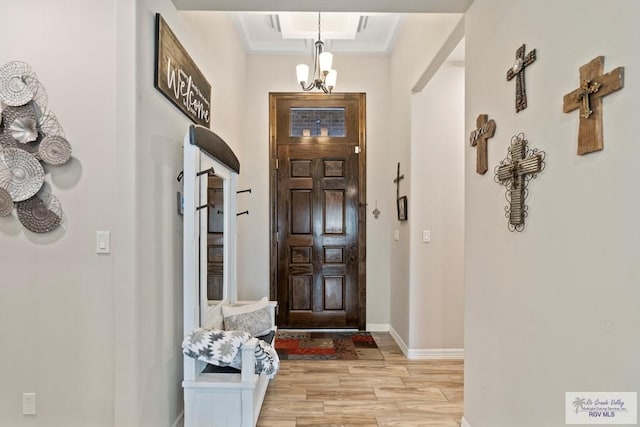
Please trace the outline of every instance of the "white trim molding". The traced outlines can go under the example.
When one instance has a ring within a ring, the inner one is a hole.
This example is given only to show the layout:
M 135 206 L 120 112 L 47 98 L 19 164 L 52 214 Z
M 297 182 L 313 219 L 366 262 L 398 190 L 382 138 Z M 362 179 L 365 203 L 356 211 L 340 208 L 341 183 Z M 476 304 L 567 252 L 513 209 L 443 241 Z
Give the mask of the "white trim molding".
M 464 360 L 464 349 L 410 349 L 396 331 L 391 326 L 389 329 L 390 334 L 396 342 L 402 352 L 408 359 L 417 360 L 453 359 L 460 360 Z
M 389 324 L 367 324 L 366 326 L 366 330 L 370 332 L 387 332 L 391 329 L 390 328 Z
M 401 337 L 395 330 L 394 328 L 390 326 L 389 329 L 390 334 L 395 341 L 404 355 L 408 357 L 408 348 L 406 344 Z
M 461 427 L 471 427 L 471 426 L 465 418 L 464 415 L 461 420 Z
M 423 360 L 438 359 L 449 359 L 464 360 L 464 349 L 409 349 L 406 355 L 409 359 Z
M 182 411 L 174 422 L 171 427 L 184 427 L 184 411 Z

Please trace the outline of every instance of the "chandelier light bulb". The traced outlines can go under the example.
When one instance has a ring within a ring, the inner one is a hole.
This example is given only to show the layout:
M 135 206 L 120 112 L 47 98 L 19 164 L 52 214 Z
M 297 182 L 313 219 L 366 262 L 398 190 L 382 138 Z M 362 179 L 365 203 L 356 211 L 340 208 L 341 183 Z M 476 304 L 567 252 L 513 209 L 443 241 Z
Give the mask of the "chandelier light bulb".
M 298 64 L 296 68 L 297 79 L 298 81 L 301 85 L 305 85 L 308 78 L 309 73 L 309 69 L 308 65 L 304 64 Z
M 321 72 L 326 75 L 331 69 L 332 64 L 333 56 L 331 53 L 327 52 L 322 52 L 319 56 L 320 68 Z
M 337 70 L 333 69 L 331 69 L 328 73 L 326 77 L 325 84 L 329 91 L 332 91 L 335 86 L 337 79 Z

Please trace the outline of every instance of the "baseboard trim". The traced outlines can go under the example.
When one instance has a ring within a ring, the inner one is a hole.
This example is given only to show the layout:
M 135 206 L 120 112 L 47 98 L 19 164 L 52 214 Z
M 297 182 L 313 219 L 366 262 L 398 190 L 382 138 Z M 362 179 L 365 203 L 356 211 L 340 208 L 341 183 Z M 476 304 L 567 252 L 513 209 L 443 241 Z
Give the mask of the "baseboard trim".
M 391 325 L 389 328 L 389 332 L 392 337 L 404 355 L 408 357 L 408 348 L 406 344 L 400 336 Z
M 183 427 L 184 425 L 184 409 L 179 415 L 171 427 Z
M 464 415 L 461 420 L 461 427 L 471 427 L 471 426 L 465 418 Z
M 402 352 L 408 359 L 417 360 L 432 360 L 439 359 L 464 360 L 464 349 L 410 349 L 396 331 L 391 326 L 389 329 L 390 334 Z
M 439 359 L 464 360 L 464 349 L 409 349 L 407 356 L 410 359 L 422 360 Z
M 387 332 L 391 329 L 390 328 L 389 324 L 367 324 L 366 326 L 366 330 L 370 332 Z

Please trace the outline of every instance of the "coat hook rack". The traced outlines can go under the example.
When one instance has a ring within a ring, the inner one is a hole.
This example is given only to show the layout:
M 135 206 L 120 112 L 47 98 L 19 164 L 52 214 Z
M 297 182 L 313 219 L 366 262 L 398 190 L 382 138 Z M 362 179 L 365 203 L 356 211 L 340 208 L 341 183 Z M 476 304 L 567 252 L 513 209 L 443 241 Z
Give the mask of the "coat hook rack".
M 207 174 L 210 176 L 215 175 L 215 171 L 213 167 L 211 167 L 207 169 L 199 172 L 195 175 L 200 176 L 206 174 Z
M 249 213 L 249 211 L 247 210 L 244 211 L 236 214 L 237 216 L 246 215 L 244 214 L 248 215 Z
M 251 189 L 250 188 L 248 189 L 237 191 L 237 194 L 244 193 L 249 192 L 247 193 L 251 193 Z
M 196 210 L 200 210 L 208 207 L 215 207 L 215 205 L 213 204 L 208 204 L 210 203 L 206 204 L 196 207 Z
M 178 178 L 176 178 L 179 183 L 183 178 L 184 174 L 184 171 L 180 171 L 180 172 L 177 177 Z

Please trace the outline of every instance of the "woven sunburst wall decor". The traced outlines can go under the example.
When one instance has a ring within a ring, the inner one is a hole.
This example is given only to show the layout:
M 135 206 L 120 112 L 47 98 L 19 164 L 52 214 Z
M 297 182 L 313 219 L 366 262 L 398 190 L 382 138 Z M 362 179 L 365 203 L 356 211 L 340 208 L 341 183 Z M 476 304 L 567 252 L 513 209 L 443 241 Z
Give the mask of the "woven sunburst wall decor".
M 0 69 L 0 216 L 11 216 L 15 208 L 19 220 L 27 230 L 37 233 L 46 233 L 58 228 L 63 222 L 63 212 L 59 201 L 55 196 L 44 190 L 45 174 L 43 164 L 55 166 L 64 164 L 71 159 L 71 146 L 64 134 L 62 127 L 53 112 L 47 108 L 48 100 L 46 91 L 29 64 L 18 61 L 6 63 Z

